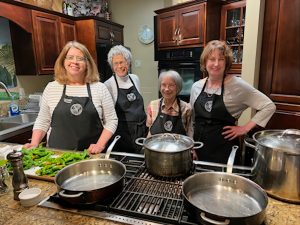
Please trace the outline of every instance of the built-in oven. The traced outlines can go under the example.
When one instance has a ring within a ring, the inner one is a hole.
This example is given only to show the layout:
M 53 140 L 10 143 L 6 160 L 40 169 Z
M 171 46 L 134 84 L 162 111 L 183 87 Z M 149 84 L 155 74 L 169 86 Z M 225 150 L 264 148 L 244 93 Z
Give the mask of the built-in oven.
M 200 68 L 200 56 L 202 52 L 202 48 L 191 48 L 187 49 L 175 49 L 160 51 L 156 51 L 155 58 L 158 62 L 158 75 L 160 72 L 172 69 L 178 72 L 181 76 L 183 80 L 183 85 L 182 90 L 179 94 L 179 97 L 183 100 L 189 102 L 191 88 L 194 82 L 202 78 L 203 77 Z

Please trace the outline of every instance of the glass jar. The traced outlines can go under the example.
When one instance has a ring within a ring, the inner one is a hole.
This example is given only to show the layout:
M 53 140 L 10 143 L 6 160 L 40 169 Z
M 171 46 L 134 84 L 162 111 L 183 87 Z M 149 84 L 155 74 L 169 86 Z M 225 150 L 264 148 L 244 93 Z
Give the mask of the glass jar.
M 9 173 L 6 165 L 2 165 L 4 166 L 0 166 L 0 195 L 6 194 L 9 190 L 9 186 L 11 181 Z

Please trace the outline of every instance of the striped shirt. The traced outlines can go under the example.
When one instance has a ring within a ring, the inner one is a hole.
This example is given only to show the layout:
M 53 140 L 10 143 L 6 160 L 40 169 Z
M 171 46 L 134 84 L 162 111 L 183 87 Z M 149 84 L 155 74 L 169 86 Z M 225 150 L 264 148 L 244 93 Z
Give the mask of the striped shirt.
M 101 121 L 104 128 L 114 133 L 117 127 L 118 121 L 113 102 L 110 94 L 106 87 L 103 83 L 98 82 L 90 84 L 92 101 L 99 115 Z M 53 112 L 62 97 L 64 85 L 60 84 L 56 81 L 53 81 L 48 84 L 43 92 L 41 104 L 39 113 L 34 125 L 33 130 L 39 129 L 47 132 L 50 128 Z M 88 97 L 87 86 L 85 85 L 78 86 L 74 86 L 66 85 L 66 95 L 70 96 L 83 97 Z

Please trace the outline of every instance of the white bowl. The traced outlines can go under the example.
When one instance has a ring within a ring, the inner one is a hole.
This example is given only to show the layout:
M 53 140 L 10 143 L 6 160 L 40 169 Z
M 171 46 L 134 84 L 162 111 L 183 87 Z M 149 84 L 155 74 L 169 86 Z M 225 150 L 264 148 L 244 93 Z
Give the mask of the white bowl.
M 39 203 L 41 199 L 41 189 L 39 188 L 30 188 L 22 191 L 19 195 L 20 202 L 22 206 L 27 206 L 25 207 L 33 206 Z

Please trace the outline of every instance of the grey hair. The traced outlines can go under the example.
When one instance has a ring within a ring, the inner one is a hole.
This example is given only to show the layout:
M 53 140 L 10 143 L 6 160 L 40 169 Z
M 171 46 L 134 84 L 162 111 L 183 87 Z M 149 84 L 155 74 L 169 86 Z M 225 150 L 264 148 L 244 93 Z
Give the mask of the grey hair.
M 113 65 L 112 62 L 113 56 L 120 55 L 122 55 L 125 59 L 127 61 L 128 65 L 131 65 L 132 58 L 132 54 L 131 53 L 128 49 L 121 45 L 117 45 L 113 47 L 112 47 L 109 52 L 108 54 L 108 58 L 107 60 L 111 68 L 113 69 Z
M 176 95 L 178 95 L 182 89 L 182 85 L 183 81 L 182 78 L 177 71 L 173 70 L 166 70 L 168 71 L 164 71 L 160 72 L 159 78 L 158 81 L 159 85 L 159 89 L 160 89 L 161 83 L 163 79 L 163 78 L 167 77 L 171 77 L 175 82 L 176 86 Z

